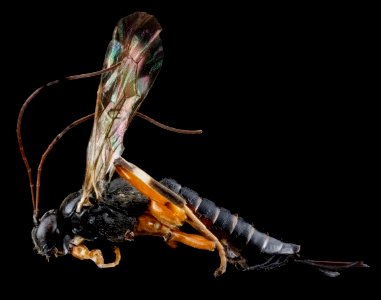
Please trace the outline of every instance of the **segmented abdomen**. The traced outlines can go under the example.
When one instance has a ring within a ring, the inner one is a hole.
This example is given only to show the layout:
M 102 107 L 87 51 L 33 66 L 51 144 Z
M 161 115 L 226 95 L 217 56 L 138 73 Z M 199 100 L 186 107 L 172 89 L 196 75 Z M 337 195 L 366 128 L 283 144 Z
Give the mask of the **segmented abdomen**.
M 174 180 L 165 178 L 160 182 L 164 185 L 181 196 L 186 200 L 187 204 L 207 227 L 218 237 L 227 239 L 229 243 L 241 249 L 246 246 L 253 246 L 263 253 L 270 254 L 294 254 L 299 252 L 301 246 L 289 243 L 285 243 L 269 236 L 261 232 L 256 229 L 242 218 L 232 213 L 228 210 L 224 208 L 216 206 L 215 203 L 205 198 L 201 198 L 198 193 L 186 187 L 183 187 Z

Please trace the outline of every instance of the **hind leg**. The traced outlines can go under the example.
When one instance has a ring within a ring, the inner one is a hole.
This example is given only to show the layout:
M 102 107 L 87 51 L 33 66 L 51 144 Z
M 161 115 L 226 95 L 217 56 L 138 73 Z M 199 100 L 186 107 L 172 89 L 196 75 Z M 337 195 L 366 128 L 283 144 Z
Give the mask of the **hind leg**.
M 204 242 L 199 235 L 196 239 L 190 238 L 185 234 L 178 231 L 178 235 L 172 238 L 179 239 L 178 241 L 189 245 L 196 248 L 204 247 L 208 248 L 209 246 L 214 244 L 214 248 L 218 251 L 220 258 L 220 265 L 213 275 L 218 276 L 222 274 L 226 271 L 227 260 L 225 251 L 223 246 L 219 240 L 195 215 L 190 208 L 187 207 L 186 202 L 183 198 L 152 178 L 151 176 L 136 166 L 120 157 L 113 162 L 117 171 L 120 176 L 131 183 L 138 191 L 146 196 L 151 200 L 148 210 L 150 215 L 156 219 L 162 224 L 172 229 L 181 227 L 186 222 L 188 223 L 209 241 Z M 171 244 L 175 245 L 176 241 Z

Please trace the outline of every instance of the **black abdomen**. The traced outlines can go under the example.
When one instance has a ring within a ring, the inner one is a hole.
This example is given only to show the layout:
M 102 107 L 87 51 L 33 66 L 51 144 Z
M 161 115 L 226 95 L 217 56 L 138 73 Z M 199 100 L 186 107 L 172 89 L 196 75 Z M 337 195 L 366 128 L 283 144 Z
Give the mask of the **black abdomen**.
M 241 249 L 247 246 L 252 246 L 259 250 L 260 252 L 268 254 L 294 254 L 299 252 L 301 246 L 289 243 L 284 243 L 281 241 L 271 237 L 255 229 L 252 225 L 248 223 L 242 218 L 232 213 L 227 209 L 216 206 L 215 203 L 205 198 L 201 198 L 196 192 L 186 187 L 183 187 L 174 180 L 165 178 L 161 182 L 161 183 L 183 197 L 186 201 L 188 205 L 202 221 L 214 234 L 220 238 L 225 238 L 232 245 Z

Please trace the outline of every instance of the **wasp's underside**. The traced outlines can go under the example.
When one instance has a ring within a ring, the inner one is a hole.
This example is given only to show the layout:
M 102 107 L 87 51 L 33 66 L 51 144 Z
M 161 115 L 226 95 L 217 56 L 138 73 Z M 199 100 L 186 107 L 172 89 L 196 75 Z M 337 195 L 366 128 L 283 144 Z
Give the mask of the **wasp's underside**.
M 197 193 L 180 185 L 173 180 L 168 179 L 158 182 L 142 170 L 122 158 L 124 133 L 150 89 L 161 67 L 163 56 L 162 44 L 159 36 L 161 28 L 156 19 L 148 14 L 139 12 L 130 15 L 120 20 L 114 31 L 112 40 L 108 47 L 103 67 L 107 71 L 102 74 L 98 90 L 93 128 L 88 146 L 85 179 L 81 190 L 68 196 L 62 203 L 59 209 L 54 209 L 47 212 L 37 221 L 32 231 L 32 238 L 37 251 L 46 257 L 70 254 L 77 258 L 93 260 L 99 268 L 115 267 L 120 261 L 119 243 L 133 240 L 135 236 L 144 235 L 161 236 L 171 248 L 180 243 L 199 249 L 211 251 L 218 250 L 221 262 L 214 275 L 225 273 L 227 261 L 244 270 L 267 269 L 281 266 L 290 261 L 311 265 L 331 276 L 338 275 L 338 270 L 356 266 L 366 266 L 360 262 L 348 263 L 344 262 L 323 262 L 303 259 L 299 257 L 300 245 L 282 242 L 258 231 L 253 226 L 224 208 L 217 207 L 214 203 L 207 199 L 199 197 Z M 97 249 L 91 250 L 85 245 L 88 241 L 100 241 L 113 247 L 116 255 L 114 262 L 105 263 L 101 250 Z M 266 260 L 261 264 L 252 265 L 248 253 L 261 253 Z M 195 229 L 196 233 L 187 233 L 182 230 L 184 224 L 188 224 Z M 34 203 L 35 213 L 38 212 L 38 196 Z M 112 180 L 115 169 L 120 177 Z

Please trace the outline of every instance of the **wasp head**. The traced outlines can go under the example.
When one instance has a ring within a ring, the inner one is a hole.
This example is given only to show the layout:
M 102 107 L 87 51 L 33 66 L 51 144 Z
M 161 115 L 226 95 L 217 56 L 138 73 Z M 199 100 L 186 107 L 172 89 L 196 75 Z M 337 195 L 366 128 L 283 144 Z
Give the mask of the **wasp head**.
M 59 252 L 57 246 L 59 242 L 60 234 L 58 227 L 57 216 L 57 210 L 50 210 L 43 215 L 36 226 L 32 230 L 32 239 L 36 250 L 39 254 L 45 256 L 48 260 L 52 255 L 57 256 Z

